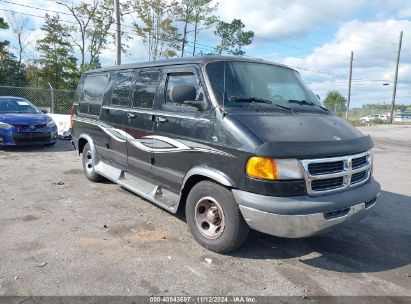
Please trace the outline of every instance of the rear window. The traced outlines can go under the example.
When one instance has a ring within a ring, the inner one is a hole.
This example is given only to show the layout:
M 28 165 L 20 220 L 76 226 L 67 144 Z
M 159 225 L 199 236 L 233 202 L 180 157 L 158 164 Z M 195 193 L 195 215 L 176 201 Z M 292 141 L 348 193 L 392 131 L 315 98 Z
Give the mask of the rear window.
M 84 102 L 89 103 L 97 103 L 101 104 L 108 80 L 108 74 L 101 74 L 99 75 L 88 75 L 85 79 L 83 90 L 84 92 Z
M 87 75 L 84 80 L 82 99 L 80 103 L 80 112 L 87 113 L 93 115 L 99 115 L 101 106 L 102 105 L 104 93 L 110 76 L 106 73 L 104 74 L 97 74 Z

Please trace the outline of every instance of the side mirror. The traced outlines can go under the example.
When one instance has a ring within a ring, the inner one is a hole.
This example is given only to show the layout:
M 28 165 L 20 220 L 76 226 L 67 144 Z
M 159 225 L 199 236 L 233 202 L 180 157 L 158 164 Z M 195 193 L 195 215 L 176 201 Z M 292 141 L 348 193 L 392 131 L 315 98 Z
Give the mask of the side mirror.
M 117 94 L 113 94 L 111 99 L 112 103 L 116 104 L 119 100 L 119 95 Z
M 41 109 L 41 112 L 45 114 L 49 113 L 48 112 L 47 110 L 43 109 Z
M 187 100 L 189 101 L 184 101 L 184 103 L 183 104 L 191 106 L 196 108 L 200 111 L 205 111 L 207 107 L 207 103 L 203 100 Z
M 196 100 L 197 94 L 195 86 L 188 84 L 179 84 L 173 86 L 170 93 L 170 97 L 171 101 L 178 104 L 182 104 L 194 107 L 201 111 L 205 110 L 207 106 L 206 102 L 202 100 Z
M 173 103 L 176 103 L 181 104 L 189 100 L 195 100 L 196 98 L 196 89 L 193 85 L 185 84 L 177 84 L 172 87 L 170 94 L 170 98 Z

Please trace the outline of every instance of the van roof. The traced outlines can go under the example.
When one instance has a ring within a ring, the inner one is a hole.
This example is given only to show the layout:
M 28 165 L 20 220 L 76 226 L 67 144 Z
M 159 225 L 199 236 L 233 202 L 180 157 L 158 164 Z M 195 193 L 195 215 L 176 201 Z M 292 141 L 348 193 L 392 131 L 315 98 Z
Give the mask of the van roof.
M 171 65 L 190 64 L 204 64 L 215 61 L 241 61 L 248 62 L 261 63 L 279 66 L 293 69 L 285 65 L 279 64 L 264 60 L 260 59 L 240 57 L 241 56 L 232 56 L 210 55 L 205 55 L 203 56 L 199 56 L 183 57 L 166 59 L 134 63 L 117 66 L 106 67 L 85 72 L 86 74 L 90 73 L 119 70 L 148 67 L 165 66 Z

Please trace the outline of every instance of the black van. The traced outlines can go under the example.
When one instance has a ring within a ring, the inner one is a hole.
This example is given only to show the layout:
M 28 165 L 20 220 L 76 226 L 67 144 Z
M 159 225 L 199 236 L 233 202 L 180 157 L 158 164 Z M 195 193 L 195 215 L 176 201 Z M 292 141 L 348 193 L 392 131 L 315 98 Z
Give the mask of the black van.
M 173 213 L 184 208 L 187 222 L 195 239 L 206 248 L 216 252 L 227 252 L 238 248 L 244 241 L 250 228 L 279 237 L 298 238 L 325 232 L 338 225 L 362 218 L 375 203 L 381 187 L 372 177 L 372 140 L 322 106 L 318 99 L 302 82 L 298 72 L 286 66 L 264 61 L 237 57 L 203 56 L 149 62 L 98 69 L 84 73 L 79 83 L 72 117 L 74 145 L 82 156 L 84 172 L 88 180 L 97 181 L 106 178 Z

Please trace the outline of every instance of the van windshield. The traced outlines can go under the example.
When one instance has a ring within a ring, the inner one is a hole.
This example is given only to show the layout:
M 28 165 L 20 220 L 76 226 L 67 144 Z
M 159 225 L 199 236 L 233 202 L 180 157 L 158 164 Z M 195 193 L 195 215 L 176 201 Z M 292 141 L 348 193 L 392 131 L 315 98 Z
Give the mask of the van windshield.
M 279 106 L 289 108 L 309 106 L 322 106 L 318 99 L 302 82 L 299 75 L 296 71 L 285 67 L 261 63 L 225 61 L 207 63 L 206 69 L 211 85 L 219 104 L 225 107 L 247 107 L 251 104 L 255 104 L 264 105 L 265 108 L 275 107 Z

